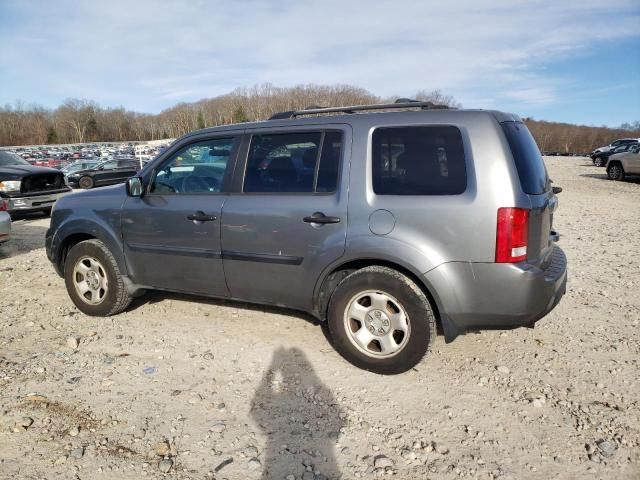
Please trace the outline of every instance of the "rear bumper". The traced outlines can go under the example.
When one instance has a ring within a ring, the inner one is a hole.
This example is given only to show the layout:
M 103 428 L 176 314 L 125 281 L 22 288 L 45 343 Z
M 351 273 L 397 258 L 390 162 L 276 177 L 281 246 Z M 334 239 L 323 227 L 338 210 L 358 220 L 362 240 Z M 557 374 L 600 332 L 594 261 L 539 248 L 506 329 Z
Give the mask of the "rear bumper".
M 66 189 L 54 192 L 30 193 L 4 197 L 9 201 L 9 213 L 15 213 L 43 210 L 52 207 L 57 200 L 62 196 L 71 191 L 71 188 L 64 188 Z
M 526 264 L 509 264 L 454 262 L 446 263 L 427 273 L 424 277 L 425 283 L 431 287 L 442 318 L 446 340 L 450 341 L 461 333 L 471 330 L 492 329 L 509 329 L 524 326 L 532 326 L 552 310 L 559 302 L 566 291 L 567 275 L 567 262 L 565 254 L 560 247 L 554 246 L 551 261 L 545 270 Z

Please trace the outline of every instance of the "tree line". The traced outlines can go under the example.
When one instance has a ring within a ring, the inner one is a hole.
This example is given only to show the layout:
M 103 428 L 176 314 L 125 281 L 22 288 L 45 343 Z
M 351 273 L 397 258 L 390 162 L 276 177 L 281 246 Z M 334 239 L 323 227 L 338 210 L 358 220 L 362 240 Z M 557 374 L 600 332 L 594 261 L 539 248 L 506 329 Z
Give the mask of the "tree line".
M 339 106 L 390 102 L 394 100 L 377 96 L 364 89 L 348 85 L 323 86 L 317 85 L 301 85 L 282 89 L 268 83 L 250 88 L 239 88 L 230 93 L 189 103 L 180 103 L 157 114 L 146 114 L 130 111 L 122 107 L 114 108 L 103 108 L 91 100 L 69 99 L 55 109 L 47 109 L 41 106 L 18 103 L 0 108 L 0 146 L 33 145 L 68 143 L 135 141 L 153 140 L 178 137 L 190 131 L 213 126 L 257 120 L 265 120 L 275 113 L 315 106 Z M 575 152 L 588 152 L 617 138 L 631 136 L 640 137 L 640 122 L 624 125 L 617 129 L 575 125 L 542 121 L 526 118 L 527 123 L 542 151 Z M 414 98 L 452 107 L 461 106 L 453 97 L 437 91 L 418 91 Z

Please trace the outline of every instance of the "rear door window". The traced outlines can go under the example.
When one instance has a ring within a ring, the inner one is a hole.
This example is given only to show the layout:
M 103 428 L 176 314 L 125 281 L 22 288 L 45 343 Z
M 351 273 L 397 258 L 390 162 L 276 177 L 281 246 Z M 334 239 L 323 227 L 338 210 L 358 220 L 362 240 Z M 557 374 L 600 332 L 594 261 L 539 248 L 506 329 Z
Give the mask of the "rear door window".
M 341 132 L 328 131 L 324 132 L 297 132 L 273 134 L 254 135 L 251 140 L 244 181 L 243 191 L 247 193 L 312 193 L 316 192 L 327 193 L 334 192 L 337 186 L 338 170 L 342 150 L 343 136 Z
M 464 149 L 460 130 L 453 126 L 413 126 L 407 127 L 378 128 L 374 131 L 372 141 L 372 168 L 374 193 L 378 195 L 454 195 L 463 193 L 466 189 L 467 180 Z
M 530 132 L 523 123 L 509 121 L 501 124 L 511 150 L 512 155 L 514 159 L 522 188 L 525 193 L 533 195 L 542 194 L 547 191 L 549 184 L 548 174 L 545 165 L 538 147 Z

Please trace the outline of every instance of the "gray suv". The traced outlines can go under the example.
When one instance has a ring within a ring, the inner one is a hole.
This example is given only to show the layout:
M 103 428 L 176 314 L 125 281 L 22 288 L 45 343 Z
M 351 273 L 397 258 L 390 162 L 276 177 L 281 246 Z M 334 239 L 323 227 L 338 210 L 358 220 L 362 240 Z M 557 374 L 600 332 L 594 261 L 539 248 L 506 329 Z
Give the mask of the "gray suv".
M 495 111 L 442 109 L 427 102 L 405 102 L 394 104 L 312 109 L 279 113 L 267 121 L 198 130 L 179 139 L 124 185 L 67 195 L 57 202 L 46 238 L 47 256 L 64 279 L 71 299 L 87 315 L 109 316 L 125 310 L 133 297 L 151 289 L 181 292 L 300 309 L 327 323 L 336 350 L 355 366 L 383 374 L 404 372 L 419 362 L 433 344 L 438 325 L 448 343 L 464 331 L 531 326 L 555 307 L 566 290 L 566 260 L 551 226 L 560 188 L 552 186 L 539 151 L 529 131 L 517 116 Z

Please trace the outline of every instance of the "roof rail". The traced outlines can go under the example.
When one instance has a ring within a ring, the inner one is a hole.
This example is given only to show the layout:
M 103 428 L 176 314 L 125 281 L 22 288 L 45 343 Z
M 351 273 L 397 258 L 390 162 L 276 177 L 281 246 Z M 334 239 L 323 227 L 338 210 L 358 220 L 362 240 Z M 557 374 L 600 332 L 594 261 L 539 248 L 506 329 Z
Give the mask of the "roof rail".
M 318 107 L 316 106 L 308 107 L 302 110 L 294 110 L 276 113 L 269 118 L 269 120 L 284 119 L 289 119 L 307 115 L 333 113 L 344 113 L 351 114 L 357 111 L 382 110 L 388 110 L 410 108 L 419 108 L 424 110 L 431 109 L 450 109 L 445 105 L 439 105 L 429 101 L 421 101 L 404 98 L 400 98 L 393 103 L 365 105 L 359 105 L 339 107 Z

